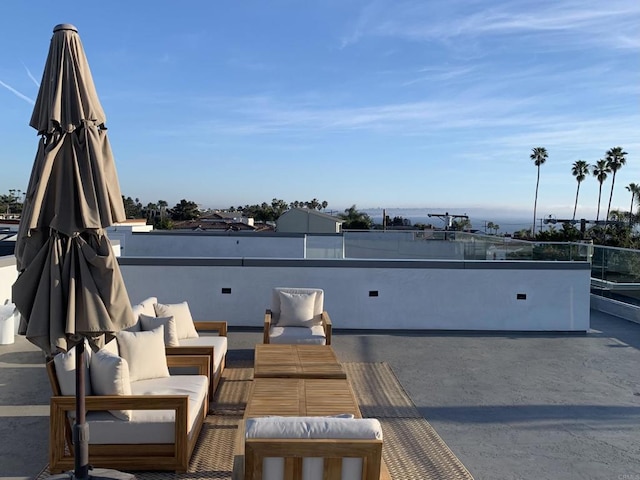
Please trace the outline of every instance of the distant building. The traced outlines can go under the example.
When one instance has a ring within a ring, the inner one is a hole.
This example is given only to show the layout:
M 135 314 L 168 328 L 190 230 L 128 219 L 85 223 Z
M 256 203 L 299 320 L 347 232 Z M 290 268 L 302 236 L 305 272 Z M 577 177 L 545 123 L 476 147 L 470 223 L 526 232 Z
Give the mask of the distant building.
M 10 216 L 0 215 L 0 232 L 6 232 L 8 231 L 17 232 L 19 228 L 19 222 L 20 224 L 19 216 Z
M 240 212 L 213 212 L 202 216 L 194 220 L 174 222 L 174 230 L 205 231 L 255 231 L 262 230 L 254 225 L 254 219 L 251 217 L 243 217 Z
M 295 233 L 341 233 L 343 220 L 336 217 L 314 210 L 303 208 L 292 208 L 283 213 L 276 221 L 276 232 Z

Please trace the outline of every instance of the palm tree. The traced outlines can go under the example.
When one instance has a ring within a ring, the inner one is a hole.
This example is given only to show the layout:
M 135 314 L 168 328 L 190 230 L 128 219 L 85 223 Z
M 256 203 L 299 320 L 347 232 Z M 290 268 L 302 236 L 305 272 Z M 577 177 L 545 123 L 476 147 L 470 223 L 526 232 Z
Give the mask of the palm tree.
M 344 213 L 338 214 L 338 217 L 343 220 L 343 229 L 354 229 L 369 230 L 372 225 L 372 221 L 368 214 L 364 213 L 357 210 L 356 205 L 353 205 L 349 208 L 344 210 Z
M 537 203 L 538 191 L 540 172 L 540 166 L 545 163 L 548 157 L 548 154 L 545 147 L 534 147 L 530 155 L 530 159 L 533 160 L 537 168 L 537 177 L 533 216 L 532 237 L 536 236 L 535 235 L 535 226 Z
M 612 183 L 607 211 L 607 216 L 605 219 L 605 223 L 608 219 L 611 205 L 615 182 L 616 173 L 620 168 L 626 164 L 626 158 L 627 152 L 624 152 L 621 147 L 613 147 L 606 152 L 606 156 L 605 158 L 608 166 L 613 175 L 612 178 Z
M 592 172 L 593 176 L 597 179 L 599 183 L 599 187 L 598 204 L 596 222 L 599 220 L 599 215 L 601 199 L 601 193 L 603 182 L 607 179 L 607 174 L 610 173 L 610 169 L 605 159 L 601 159 L 597 161 L 596 166 L 593 166 Z
M 572 170 L 572 174 L 576 179 L 578 184 L 577 187 L 574 209 L 572 220 L 575 220 L 576 211 L 577 207 L 579 191 L 581 182 L 584 180 L 589 173 L 589 165 L 586 161 L 579 160 L 573 163 Z
M 630 183 L 629 185 L 625 187 L 632 195 L 631 200 L 629 215 L 629 226 L 631 227 L 633 215 L 632 213 L 634 201 L 636 197 L 640 194 L 640 185 L 634 183 Z

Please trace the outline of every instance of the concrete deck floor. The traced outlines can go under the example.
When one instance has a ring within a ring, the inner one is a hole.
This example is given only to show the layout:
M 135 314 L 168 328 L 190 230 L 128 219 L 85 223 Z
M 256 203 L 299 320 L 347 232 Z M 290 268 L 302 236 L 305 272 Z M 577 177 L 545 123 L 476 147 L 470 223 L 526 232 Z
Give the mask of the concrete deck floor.
M 591 332 L 585 335 L 555 334 L 420 332 L 335 332 L 333 345 L 342 361 L 388 362 L 419 409 L 477 480 L 579 480 L 589 479 L 640 480 L 640 325 L 591 311 Z M 13 345 L 0 345 L 0 477 L 34 478 L 47 462 L 49 385 L 43 365 L 43 354 L 20 336 Z M 254 344 L 261 341 L 261 332 L 253 331 L 230 331 L 230 358 L 250 355 Z

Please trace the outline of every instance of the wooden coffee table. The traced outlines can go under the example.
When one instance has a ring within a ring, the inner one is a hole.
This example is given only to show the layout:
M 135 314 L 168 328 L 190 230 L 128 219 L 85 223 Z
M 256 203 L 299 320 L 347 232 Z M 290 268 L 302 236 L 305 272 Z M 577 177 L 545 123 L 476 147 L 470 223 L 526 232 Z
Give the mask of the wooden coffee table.
M 253 378 L 252 389 L 245 410 L 244 418 L 274 415 L 285 416 L 322 416 L 342 414 L 352 414 L 358 418 L 362 417 L 356 399 L 349 382 L 345 379 L 311 379 L 289 378 Z
M 346 374 L 331 346 L 295 344 L 290 345 L 268 344 L 257 344 L 255 348 L 254 373 L 254 378 L 268 378 L 272 377 L 287 378 L 323 378 L 346 379 Z

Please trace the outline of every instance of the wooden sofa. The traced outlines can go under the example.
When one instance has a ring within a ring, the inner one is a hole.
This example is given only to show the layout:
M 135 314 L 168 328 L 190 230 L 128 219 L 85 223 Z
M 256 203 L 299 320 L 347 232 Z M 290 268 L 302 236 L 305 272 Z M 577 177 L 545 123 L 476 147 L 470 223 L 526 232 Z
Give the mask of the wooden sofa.
M 209 394 L 212 399 L 218 386 L 226 364 L 227 342 L 227 321 L 193 321 L 195 328 L 199 335 L 197 338 L 180 339 L 179 346 L 166 347 L 166 353 L 171 356 L 182 355 L 205 355 L 210 358 L 211 370 L 211 378 Z M 156 315 L 155 306 L 158 302 L 157 297 L 150 297 L 137 304 L 132 306 L 134 316 L 137 320 L 141 314 L 152 316 Z M 139 331 L 141 327 L 139 322 L 127 330 L 134 331 Z M 217 331 L 217 335 L 211 334 Z
M 198 375 L 172 375 L 168 378 L 158 379 L 157 386 L 158 393 L 154 392 L 153 381 L 143 380 L 151 393 L 128 395 L 86 395 L 87 422 L 89 426 L 89 462 L 95 467 L 128 470 L 167 470 L 179 472 L 187 471 L 188 465 L 209 407 L 208 385 L 211 372 L 210 357 L 206 355 L 171 355 L 167 357 L 167 367 L 185 367 L 196 368 Z M 54 360 L 49 360 L 46 365 L 53 394 L 50 401 L 50 425 L 49 468 L 51 473 L 60 473 L 74 468 L 72 435 L 73 417 L 76 399 L 75 395 L 63 395 Z M 145 434 L 146 438 L 141 441 L 134 438 L 140 435 L 142 419 L 133 416 L 130 422 L 110 415 L 109 410 L 124 410 L 141 411 L 140 417 L 159 416 L 163 418 L 153 420 L 152 431 Z M 189 390 L 190 394 L 175 394 Z M 157 434 L 160 426 L 162 435 Z

